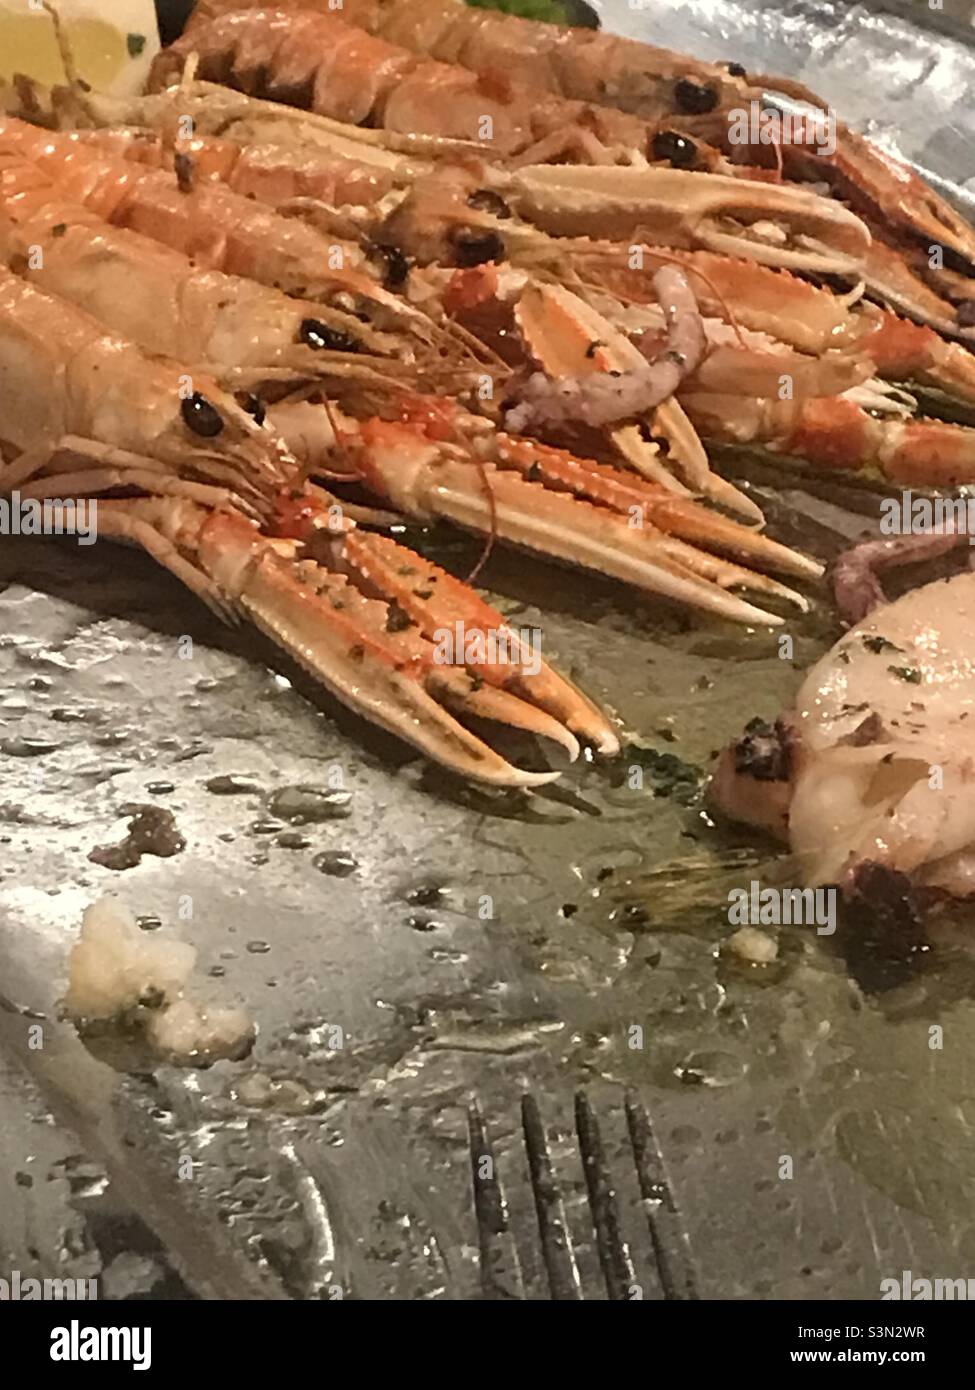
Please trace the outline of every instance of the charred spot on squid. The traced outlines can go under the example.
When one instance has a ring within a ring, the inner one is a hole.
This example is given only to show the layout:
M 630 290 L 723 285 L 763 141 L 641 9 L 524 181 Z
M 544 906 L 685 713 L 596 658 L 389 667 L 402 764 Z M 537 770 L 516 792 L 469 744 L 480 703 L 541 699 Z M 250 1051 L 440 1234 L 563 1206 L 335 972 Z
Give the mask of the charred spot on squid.
M 662 130 L 653 135 L 652 152 L 654 159 L 669 162 L 673 168 L 693 169 L 697 163 L 698 151 L 694 141 L 674 130 Z
M 467 228 L 458 228 L 451 233 L 450 238 L 457 264 L 460 268 L 470 268 L 490 262 L 504 260 L 505 256 L 504 242 L 498 234 L 490 230 Z
M 194 392 L 192 396 L 181 401 L 181 414 L 186 426 L 201 438 L 214 438 L 224 430 L 224 420 L 215 406 L 200 393 Z
M 332 328 L 317 319 L 307 318 L 302 321 L 299 332 L 299 338 L 302 343 L 316 350 L 328 350 L 353 353 L 360 350 L 360 343 L 345 331 Z
M 762 781 L 787 781 L 791 778 L 793 767 L 793 742 L 788 729 L 780 720 L 774 726 L 756 717 L 745 726 L 744 736 L 733 746 L 735 772 Z
M 266 418 L 266 408 L 264 403 L 257 395 L 250 393 L 244 393 L 239 399 L 242 408 L 248 414 L 252 416 L 258 426 L 262 426 Z
M 473 210 L 488 213 L 502 220 L 510 219 L 512 215 L 511 209 L 502 197 L 492 189 L 483 188 L 477 189 L 470 193 L 467 199 L 467 206 Z
M 692 115 L 706 114 L 714 110 L 718 103 L 718 92 L 715 87 L 685 78 L 679 80 L 675 87 L 675 98 L 679 110 L 685 114 Z
M 957 306 L 956 315 L 957 322 L 959 326 L 964 328 L 975 327 L 975 300 L 970 299 L 962 302 Z

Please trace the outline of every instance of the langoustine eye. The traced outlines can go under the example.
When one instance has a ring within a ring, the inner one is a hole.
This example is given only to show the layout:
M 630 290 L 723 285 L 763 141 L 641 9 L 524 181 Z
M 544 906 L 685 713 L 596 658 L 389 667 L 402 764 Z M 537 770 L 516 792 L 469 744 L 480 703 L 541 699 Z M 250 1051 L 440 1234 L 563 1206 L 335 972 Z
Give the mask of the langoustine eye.
M 675 88 L 675 97 L 679 110 L 687 114 L 705 114 L 714 110 L 718 102 L 718 93 L 715 87 L 685 78 L 678 81 Z
M 218 436 L 224 430 L 224 420 L 215 406 L 200 393 L 195 392 L 192 396 L 182 401 L 181 406 L 182 417 L 187 427 L 200 437 L 211 438 Z
M 245 412 L 253 417 L 258 426 L 264 425 L 266 417 L 266 407 L 263 401 L 256 394 L 246 393 L 240 399 L 240 403 Z
M 300 340 L 309 347 L 318 350 L 327 350 L 346 352 L 358 352 L 360 345 L 352 336 L 342 331 L 330 327 L 318 319 L 307 318 L 302 321 L 300 329 Z
M 459 266 L 469 268 L 492 261 L 496 262 L 504 259 L 505 253 L 504 241 L 494 231 L 471 228 L 459 228 L 453 232 L 450 239 L 453 247 L 455 260 Z
M 653 155 L 656 160 L 667 161 L 675 168 L 691 168 L 696 164 L 698 151 L 694 141 L 676 131 L 669 130 L 655 132 L 652 144 Z

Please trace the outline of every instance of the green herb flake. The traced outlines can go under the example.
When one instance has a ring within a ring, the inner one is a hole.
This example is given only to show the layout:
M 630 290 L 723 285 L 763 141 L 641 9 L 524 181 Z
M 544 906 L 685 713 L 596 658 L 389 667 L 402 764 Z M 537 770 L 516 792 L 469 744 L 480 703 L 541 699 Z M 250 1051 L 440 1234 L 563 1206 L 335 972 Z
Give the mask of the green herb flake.
M 673 754 L 639 744 L 631 744 L 627 750 L 629 759 L 647 770 L 653 782 L 653 796 L 660 798 L 673 797 L 679 805 L 688 806 L 694 803 L 699 795 L 704 778 L 703 771 Z
M 865 648 L 875 654 L 878 654 L 884 651 L 901 652 L 903 649 L 897 646 L 882 636 L 877 635 L 875 636 L 865 636 L 861 639 Z
M 888 671 L 900 679 L 913 684 L 920 684 L 922 680 L 922 672 L 917 668 L 888 666 Z
M 134 33 L 128 33 L 126 39 L 127 48 L 130 58 L 138 58 L 144 51 L 147 40 L 145 35 Z
M 472 7 L 494 9 L 526 19 L 537 20 L 562 25 L 568 25 L 570 21 L 566 10 L 557 0 L 466 0 Z
M 412 626 L 412 622 L 408 614 L 393 600 L 389 606 L 386 624 L 386 630 L 390 632 L 401 632 Z

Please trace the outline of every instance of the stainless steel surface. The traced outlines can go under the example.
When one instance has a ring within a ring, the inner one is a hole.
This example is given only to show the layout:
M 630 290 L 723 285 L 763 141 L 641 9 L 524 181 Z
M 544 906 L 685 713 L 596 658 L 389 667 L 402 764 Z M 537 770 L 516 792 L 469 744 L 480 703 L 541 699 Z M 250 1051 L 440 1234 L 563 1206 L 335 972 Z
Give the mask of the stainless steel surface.
M 2 539 L 0 566 L 0 1049 L 30 1080 L 0 1083 L 0 1249 L 21 1260 L 29 1222 L 38 1265 L 57 1266 L 61 1189 L 17 1183 L 15 1171 L 53 1172 L 69 1151 L 105 1172 L 113 1202 L 151 1233 L 164 1291 L 214 1297 L 484 1297 L 480 1249 L 497 1226 L 499 1192 L 472 1185 L 472 1136 L 487 1143 L 508 1205 L 498 1260 L 527 1298 L 550 1297 L 560 1221 L 586 1297 L 619 1293 L 631 1266 L 647 1299 L 694 1286 L 701 1297 L 877 1297 L 880 1279 L 906 1270 L 948 1278 L 972 1273 L 974 970 L 962 912 L 932 923 L 932 949 L 905 962 L 857 952 L 858 922 L 845 921 L 834 940 L 784 928 L 780 964 L 763 976 L 724 957 L 728 889 L 775 870 L 770 849 L 710 826 L 697 797 L 709 756 L 753 714 L 773 715 L 836 628 L 822 591 L 786 662 L 770 633 L 740 634 L 524 558 L 495 554 L 484 581 L 527 624 L 543 627 L 546 653 L 613 709 L 640 742 L 613 767 L 584 766 L 548 797 L 506 800 L 454 785 L 269 672 L 263 649 L 222 629 L 147 558 L 115 548 Z M 972 176 L 972 114 L 953 94 L 972 89 L 975 61 L 965 44 L 860 8 L 752 3 L 612 8 L 629 33 L 801 77 L 943 175 Z M 199 946 L 201 980 L 213 998 L 244 1001 L 261 1028 L 252 1058 L 199 1072 L 159 1068 L 83 1043 L 57 1015 L 68 950 L 86 903 L 107 892 Z M 770 504 L 774 532 L 827 557 L 867 524 L 877 505 L 874 491 L 748 467 Z M 120 837 L 129 802 L 167 806 L 187 841 L 184 852 L 116 874 L 89 861 L 92 847 Z M 300 827 L 269 824 L 268 797 L 284 786 L 326 786 L 337 768 L 352 796 L 348 819 Z M 651 1122 L 670 1182 L 664 1191 L 650 1149 L 636 1155 L 625 1097 Z M 420 540 L 462 574 L 479 548 L 441 533 Z M 325 850 L 350 850 L 359 867 L 344 879 L 322 874 L 315 860 Z M 25 1085 L 58 1137 L 23 1123 Z M 239 794 L 220 794 L 214 777 L 246 779 Z M 549 1161 L 560 1201 L 541 1199 Z M 943 1048 L 931 1048 L 931 1025 L 944 1028 Z

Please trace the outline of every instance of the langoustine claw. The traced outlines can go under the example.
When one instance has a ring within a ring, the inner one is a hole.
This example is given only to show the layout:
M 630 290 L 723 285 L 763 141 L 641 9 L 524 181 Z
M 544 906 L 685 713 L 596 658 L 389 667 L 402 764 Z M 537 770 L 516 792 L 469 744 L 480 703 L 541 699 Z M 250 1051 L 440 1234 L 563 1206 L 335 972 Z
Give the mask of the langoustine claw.
M 0 368 L 10 393 L 2 434 L 12 457 L 0 467 L 0 490 L 62 510 L 70 498 L 96 499 L 99 534 L 141 546 L 226 621 L 248 620 L 345 704 L 463 777 L 497 786 L 534 787 L 559 774 L 525 770 L 509 762 L 462 722 L 474 718 L 512 727 L 561 746 L 571 760 L 580 751 L 572 726 L 606 753 L 619 747 L 615 733 L 603 715 L 566 681 L 504 639 L 514 657 L 497 669 L 455 650 L 441 656 L 425 629 L 432 618 L 477 624 L 484 637 L 508 632 L 504 619 L 475 595 L 396 543 L 362 536 L 325 494 L 301 484 L 296 462 L 277 437 L 206 376 L 194 370 L 192 395 L 184 394 L 185 366 L 147 355 L 65 300 L 51 298 L 5 269 L 0 269 Z
M 705 352 L 705 335 L 697 305 L 686 278 L 678 268 L 662 267 L 654 276 L 654 287 L 666 321 L 666 338 L 661 348 L 642 366 L 625 371 L 592 373 L 582 377 L 549 377 L 538 372 L 530 376 L 518 392 L 518 403 L 506 412 L 506 427 L 516 432 L 551 423 L 579 420 L 594 427 L 645 414 L 674 394 L 684 377 L 695 370 Z
M 657 132 L 652 124 L 605 107 L 573 102 L 513 83 L 505 76 L 475 74 L 453 64 L 432 62 L 358 30 L 326 10 L 245 9 L 200 22 L 155 61 L 152 85 L 158 90 L 178 80 L 191 54 L 200 60 L 199 73 L 249 92 L 264 92 L 338 120 L 468 142 L 468 154 L 510 166 L 507 180 L 498 181 L 497 190 L 542 229 L 570 235 L 600 235 L 635 242 L 643 238 L 660 244 L 741 255 L 763 263 L 831 274 L 853 274 L 867 253 L 871 237 L 864 223 L 838 202 L 801 188 L 733 176 L 733 166 L 718 158 L 705 173 L 647 164 Z M 628 156 L 632 167 L 619 167 Z

